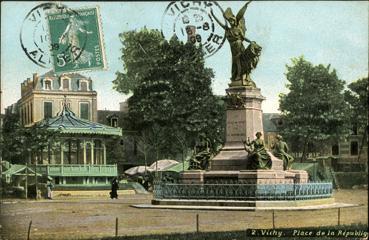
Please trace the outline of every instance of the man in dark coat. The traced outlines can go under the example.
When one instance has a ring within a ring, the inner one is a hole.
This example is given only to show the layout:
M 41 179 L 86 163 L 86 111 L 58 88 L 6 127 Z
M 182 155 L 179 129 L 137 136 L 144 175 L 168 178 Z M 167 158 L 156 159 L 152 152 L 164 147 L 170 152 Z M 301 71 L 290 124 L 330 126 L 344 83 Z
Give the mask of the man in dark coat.
M 118 199 L 118 196 L 117 191 L 119 188 L 119 184 L 117 180 L 117 178 L 114 178 L 112 182 L 112 185 L 110 195 L 111 199 Z

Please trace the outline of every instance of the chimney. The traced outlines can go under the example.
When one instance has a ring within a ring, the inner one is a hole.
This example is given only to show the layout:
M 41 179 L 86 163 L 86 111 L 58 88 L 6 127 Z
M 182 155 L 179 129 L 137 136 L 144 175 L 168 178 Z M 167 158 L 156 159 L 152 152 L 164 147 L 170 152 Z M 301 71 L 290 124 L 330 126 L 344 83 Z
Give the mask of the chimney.
M 37 78 L 38 80 L 38 74 L 37 73 L 33 73 L 33 80 L 34 82 Z
M 23 97 L 25 89 L 25 81 L 21 83 L 21 96 Z
M 38 81 L 38 74 L 37 73 L 33 73 L 33 79 L 32 77 L 33 81 L 33 89 L 35 87 Z
M 89 88 L 91 88 L 87 90 L 90 91 L 90 90 L 93 91 L 92 81 L 91 77 L 88 78 L 89 84 Z

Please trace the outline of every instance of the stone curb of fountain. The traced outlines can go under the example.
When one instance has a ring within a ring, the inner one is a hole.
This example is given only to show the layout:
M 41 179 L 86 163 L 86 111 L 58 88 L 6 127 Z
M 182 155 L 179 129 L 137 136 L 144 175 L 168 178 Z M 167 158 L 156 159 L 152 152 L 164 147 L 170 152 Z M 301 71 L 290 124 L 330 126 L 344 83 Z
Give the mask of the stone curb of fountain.
M 184 210 L 203 210 L 238 211 L 267 211 L 271 210 L 286 211 L 308 211 L 313 210 L 332 209 L 343 208 L 358 207 L 363 206 L 363 204 L 359 204 L 337 203 L 330 204 L 326 204 L 311 206 L 287 207 L 242 207 L 220 206 L 203 206 L 169 205 L 160 205 L 142 204 L 132 205 L 130 206 L 135 208 L 152 209 L 163 209 Z

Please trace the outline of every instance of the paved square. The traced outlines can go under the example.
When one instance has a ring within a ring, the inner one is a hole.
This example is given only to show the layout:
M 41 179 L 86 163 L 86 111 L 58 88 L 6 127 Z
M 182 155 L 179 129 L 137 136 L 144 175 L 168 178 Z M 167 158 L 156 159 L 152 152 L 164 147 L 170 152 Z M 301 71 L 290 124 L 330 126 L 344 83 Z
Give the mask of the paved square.
M 29 222 L 32 220 L 31 239 L 83 239 L 115 236 L 115 221 L 117 216 L 119 220 L 119 235 L 138 235 L 158 233 L 189 232 L 196 231 L 196 214 L 199 214 L 199 221 L 200 231 L 213 231 L 244 230 L 248 228 L 272 228 L 272 211 L 221 211 L 150 209 L 140 209 L 129 207 L 133 204 L 149 204 L 153 195 L 121 195 L 119 200 L 111 200 L 106 198 L 86 199 L 70 199 L 30 201 L 18 200 L 3 200 L 1 208 L 1 228 L 3 239 L 26 239 Z M 275 222 L 276 228 L 287 227 L 332 226 L 337 224 L 338 209 L 326 209 L 310 211 L 275 211 Z M 359 207 L 349 208 L 342 208 L 340 223 L 345 224 L 359 223 L 368 224 L 368 205 L 367 190 L 340 190 L 333 195 L 340 202 L 363 204 Z

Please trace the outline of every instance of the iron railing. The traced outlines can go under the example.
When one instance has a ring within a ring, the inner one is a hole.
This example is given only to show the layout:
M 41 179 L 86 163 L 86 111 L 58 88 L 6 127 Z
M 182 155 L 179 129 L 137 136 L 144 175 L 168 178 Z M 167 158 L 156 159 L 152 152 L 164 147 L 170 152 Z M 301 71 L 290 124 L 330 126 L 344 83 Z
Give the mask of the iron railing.
M 207 200 L 205 199 L 214 200 L 303 200 L 324 198 L 328 198 L 332 196 L 332 182 L 313 182 L 298 184 L 219 184 L 188 184 L 168 183 L 160 181 L 156 181 L 154 184 L 154 199 L 196 199 Z

